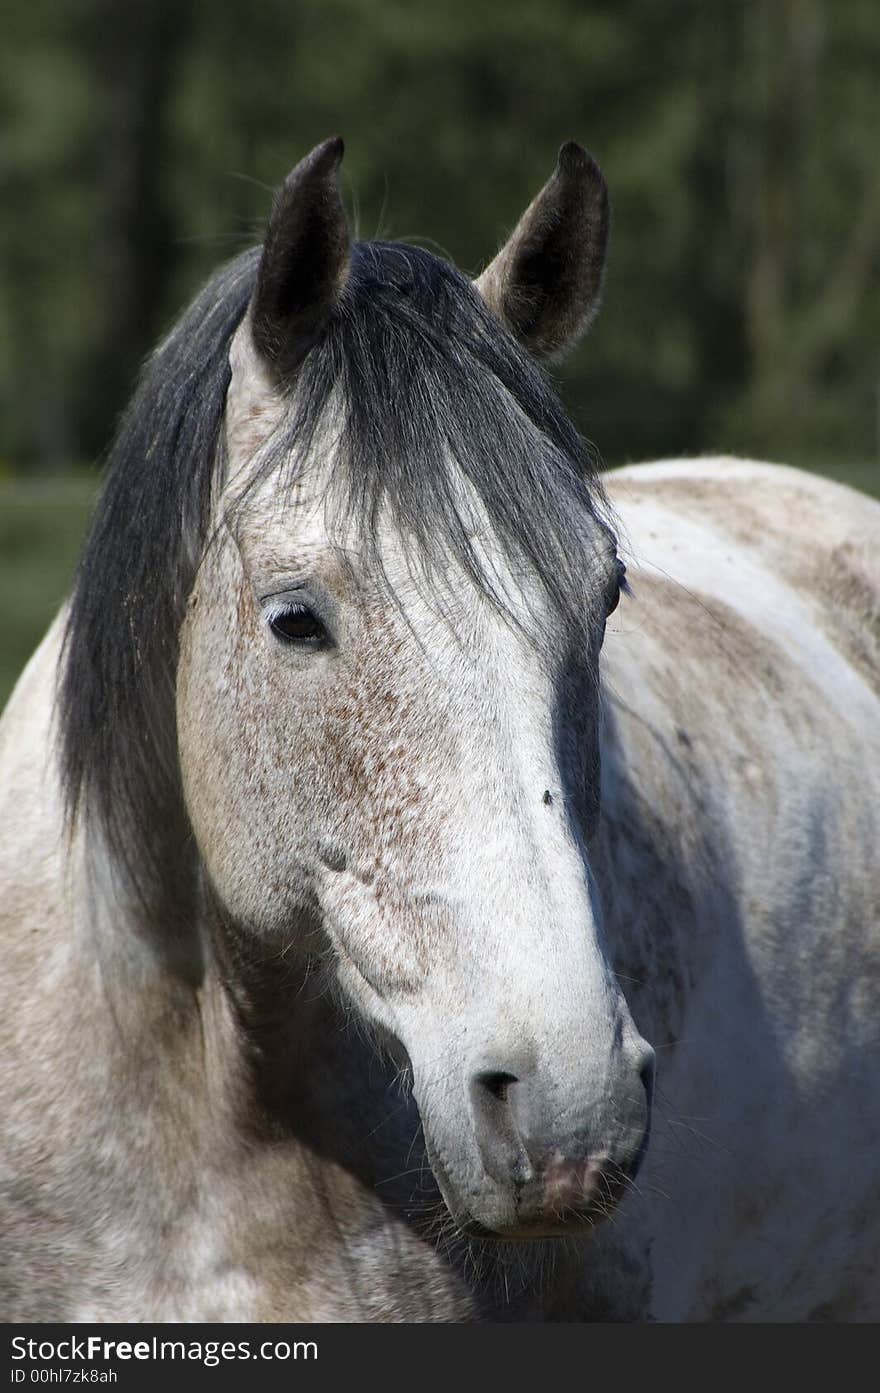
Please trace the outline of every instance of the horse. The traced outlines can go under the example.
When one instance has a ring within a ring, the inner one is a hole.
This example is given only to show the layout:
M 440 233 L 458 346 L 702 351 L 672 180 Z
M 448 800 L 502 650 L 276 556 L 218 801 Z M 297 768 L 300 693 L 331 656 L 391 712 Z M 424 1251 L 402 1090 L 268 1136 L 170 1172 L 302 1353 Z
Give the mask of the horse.
M 546 374 L 592 323 L 602 291 L 609 223 L 607 184 L 591 155 L 572 142 L 500 251 L 475 281 L 419 246 L 352 240 L 340 192 L 341 139 L 332 138 L 301 160 L 276 195 L 263 243 L 217 272 L 152 356 L 120 424 L 71 595 L 23 674 L 0 726 L 3 1161 L 0 1180 L 2 1312 L 11 1321 L 846 1321 L 880 1316 L 880 947 L 877 866 L 880 820 L 880 506 L 848 488 L 783 466 L 717 457 L 631 466 L 603 477 Z

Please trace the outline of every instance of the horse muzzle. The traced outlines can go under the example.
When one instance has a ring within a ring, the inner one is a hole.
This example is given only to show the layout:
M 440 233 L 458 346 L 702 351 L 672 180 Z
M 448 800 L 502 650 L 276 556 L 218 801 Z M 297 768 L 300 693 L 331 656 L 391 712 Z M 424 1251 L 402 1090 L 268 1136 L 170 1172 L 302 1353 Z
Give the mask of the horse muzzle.
M 436 1110 L 421 1106 L 429 1159 L 451 1215 L 462 1230 L 475 1237 L 515 1240 L 571 1235 L 591 1229 L 614 1210 L 638 1173 L 648 1146 L 654 1071 L 654 1052 L 641 1040 L 638 1059 L 621 1070 L 612 1087 L 602 1091 L 563 1096 L 545 1084 L 537 1070 L 483 1066 L 471 1072 L 466 1089 L 469 1125 L 457 1147 L 438 1135 Z

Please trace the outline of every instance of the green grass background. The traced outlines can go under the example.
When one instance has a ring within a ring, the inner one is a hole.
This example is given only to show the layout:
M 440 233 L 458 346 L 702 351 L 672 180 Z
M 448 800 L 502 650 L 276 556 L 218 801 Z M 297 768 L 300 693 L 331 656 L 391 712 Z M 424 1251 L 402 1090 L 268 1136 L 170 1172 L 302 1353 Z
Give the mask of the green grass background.
M 97 487 L 93 478 L 0 481 L 0 709 L 5 703 L 18 676 L 42 636 L 69 589 Z M 826 469 L 826 473 L 880 498 L 880 464 L 872 462 L 861 465 L 844 464 Z
M 4 705 L 17 677 L 40 640 L 69 589 L 91 511 L 96 485 L 92 479 L 0 480 L 0 708 Z

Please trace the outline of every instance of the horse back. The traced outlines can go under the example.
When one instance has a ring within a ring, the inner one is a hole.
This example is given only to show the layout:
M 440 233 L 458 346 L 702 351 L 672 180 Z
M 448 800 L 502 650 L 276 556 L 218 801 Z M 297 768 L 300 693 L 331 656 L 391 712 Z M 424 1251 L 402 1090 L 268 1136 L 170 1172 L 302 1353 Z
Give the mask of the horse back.
M 721 459 L 672 462 L 624 469 L 606 479 L 618 514 L 634 592 L 609 623 L 604 656 L 606 702 L 600 878 L 609 891 L 609 935 L 638 1026 L 658 1048 L 658 1108 L 644 1191 L 650 1195 L 656 1314 L 662 1319 L 875 1319 L 880 1210 L 876 1176 L 880 1115 L 875 1079 L 880 1057 L 880 905 L 876 849 L 880 841 L 880 505 L 848 488 L 788 468 Z

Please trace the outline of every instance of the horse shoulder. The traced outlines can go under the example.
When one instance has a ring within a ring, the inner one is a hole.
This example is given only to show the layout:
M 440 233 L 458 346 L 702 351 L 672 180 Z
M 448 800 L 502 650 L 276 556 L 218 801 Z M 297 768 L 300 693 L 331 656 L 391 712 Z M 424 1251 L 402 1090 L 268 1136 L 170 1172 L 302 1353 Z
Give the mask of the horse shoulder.
M 63 614 L 57 618 L 23 672 L 0 720 L 0 824 L 4 830 L 0 846 L 0 930 L 5 962 L 4 983 L 13 994 L 21 988 L 15 968 L 16 954 L 24 954 L 23 970 L 32 962 L 34 933 L 45 936 L 61 911 L 64 898 L 64 823 L 54 736 L 53 711 L 56 673 L 63 630 Z

